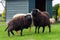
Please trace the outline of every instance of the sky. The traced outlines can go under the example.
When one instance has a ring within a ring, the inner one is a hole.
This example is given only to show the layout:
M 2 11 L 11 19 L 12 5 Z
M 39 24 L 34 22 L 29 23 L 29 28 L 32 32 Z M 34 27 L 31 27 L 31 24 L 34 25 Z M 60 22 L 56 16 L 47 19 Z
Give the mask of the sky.
M 53 0 L 52 2 L 52 6 L 54 6 L 56 4 L 60 4 L 60 0 Z M 2 13 L 4 9 L 4 8 L 0 2 L 0 13 Z M 2 3 L 5 5 L 5 2 Z M 0 0 L 1 1 L 3 0 Z
M 60 0 L 53 0 L 52 2 L 52 6 L 54 6 L 56 4 L 60 4 Z
M 2 13 L 4 9 L 4 8 L 1 3 L 0 1 L 0 13 Z M 5 6 L 5 1 L 3 1 L 3 5 Z M 1 1 L 3 0 L 0 0 Z

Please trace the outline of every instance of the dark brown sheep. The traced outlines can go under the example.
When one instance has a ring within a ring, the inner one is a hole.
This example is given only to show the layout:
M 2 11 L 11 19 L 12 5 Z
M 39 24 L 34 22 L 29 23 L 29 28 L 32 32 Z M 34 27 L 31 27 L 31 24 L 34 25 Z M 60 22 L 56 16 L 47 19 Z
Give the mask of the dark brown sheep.
M 50 16 L 48 12 L 44 11 L 40 13 L 44 14 L 43 15 L 45 14 L 46 15 L 50 18 Z
M 49 15 L 43 12 L 42 13 L 39 9 L 36 9 L 32 10 L 33 23 L 35 27 L 35 34 L 38 27 L 38 32 L 39 34 L 39 29 L 42 25 L 43 29 L 42 33 L 43 31 L 44 33 L 45 27 L 46 26 L 50 27 L 49 28 L 49 32 L 51 32 L 51 28 L 50 24 Z
M 8 36 L 10 36 L 10 31 L 14 36 L 13 30 L 17 31 L 20 30 L 21 30 L 21 35 L 22 37 L 22 32 L 24 28 L 28 29 L 26 28 L 31 27 L 32 20 L 31 15 L 27 15 L 25 16 L 20 16 L 16 17 L 9 21 L 8 26 L 5 30 L 5 32 L 8 28 Z
M 14 15 L 13 18 L 21 16 L 19 17 L 23 16 L 30 15 L 32 14 L 30 13 L 26 13 L 28 14 L 22 13 L 18 13 Z M 29 32 L 31 32 L 31 26 L 29 29 Z M 15 32 L 18 34 L 18 31 Z M 32 17 L 33 16 L 31 16 L 31 17 Z

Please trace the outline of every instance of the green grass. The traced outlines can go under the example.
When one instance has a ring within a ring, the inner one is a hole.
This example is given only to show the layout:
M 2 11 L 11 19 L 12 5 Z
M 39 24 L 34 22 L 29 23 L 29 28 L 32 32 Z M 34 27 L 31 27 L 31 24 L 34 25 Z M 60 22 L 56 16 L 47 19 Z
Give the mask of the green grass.
M 15 35 L 14 36 L 12 35 L 9 37 L 8 38 L 7 31 L 6 32 L 4 31 L 6 27 L 6 23 L 4 22 L 0 22 L 0 40 L 60 40 L 60 23 L 55 24 L 51 25 L 51 33 L 48 32 L 48 27 L 45 28 L 45 31 L 46 32 L 42 33 L 42 28 L 40 28 L 40 33 L 38 34 L 37 32 L 35 35 L 34 31 L 34 27 L 32 27 L 32 31 L 30 32 L 29 33 L 29 29 L 24 29 L 23 32 L 23 36 L 20 36 L 20 34 L 16 34 L 16 32 L 14 30 Z

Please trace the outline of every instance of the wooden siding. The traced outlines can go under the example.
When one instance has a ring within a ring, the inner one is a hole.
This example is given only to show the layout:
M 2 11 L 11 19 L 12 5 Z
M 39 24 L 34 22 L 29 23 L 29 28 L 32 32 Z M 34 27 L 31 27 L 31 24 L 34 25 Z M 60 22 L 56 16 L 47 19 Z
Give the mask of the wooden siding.
M 46 0 L 46 11 L 48 11 L 50 15 L 51 18 L 52 16 L 52 0 Z
M 7 9 L 6 14 L 6 21 L 9 21 L 13 16 L 14 15 L 18 13 L 28 13 L 28 0 L 23 0 L 25 1 L 22 0 L 18 0 L 20 1 L 7 1 L 6 6 L 6 11 Z

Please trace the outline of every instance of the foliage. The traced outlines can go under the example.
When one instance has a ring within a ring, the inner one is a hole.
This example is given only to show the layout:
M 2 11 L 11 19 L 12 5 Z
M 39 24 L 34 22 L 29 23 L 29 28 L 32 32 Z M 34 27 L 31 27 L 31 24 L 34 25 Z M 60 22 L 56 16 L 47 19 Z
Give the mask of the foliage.
M 53 15 L 56 15 L 58 10 L 59 4 L 56 4 L 56 5 L 52 7 Z
M 52 9 L 53 15 L 56 21 L 57 21 L 58 11 L 59 4 L 56 4 L 56 5 L 52 7 Z
M 60 18 L 60 6 L 59 4 L 58 11 L 58 15 Z
M 55 4 L 57 5 L 53 6 L 53 10 L 58 10 L 59 4 Z
M 6 14 L 6 10 L 4 9 L 2 13 L 2 20 L 5 20 Z

